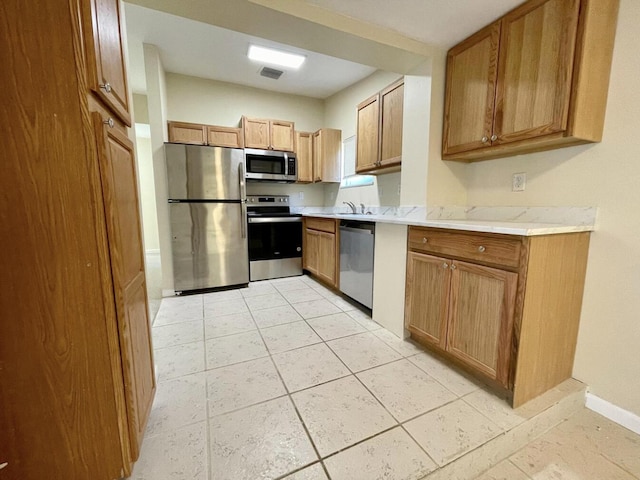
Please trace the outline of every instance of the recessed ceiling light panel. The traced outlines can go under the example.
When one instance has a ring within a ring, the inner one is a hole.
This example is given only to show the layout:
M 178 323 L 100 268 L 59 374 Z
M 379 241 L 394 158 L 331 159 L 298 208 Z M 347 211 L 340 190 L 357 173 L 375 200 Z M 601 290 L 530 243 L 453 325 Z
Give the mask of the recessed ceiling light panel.
M 250 45 L 248 53 L 248 57 L 252 60 L 274 65 L 296 69 L 300 67 L 305 60 L 305 56 L 259 46 L 254 45 Z

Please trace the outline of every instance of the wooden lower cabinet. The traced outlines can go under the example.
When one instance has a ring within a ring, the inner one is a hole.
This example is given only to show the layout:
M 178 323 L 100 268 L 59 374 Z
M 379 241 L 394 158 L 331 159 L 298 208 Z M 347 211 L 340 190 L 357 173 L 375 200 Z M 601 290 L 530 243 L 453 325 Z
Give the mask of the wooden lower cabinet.
M 339 256 L 339 241 L 336 220 L 330 219 L 305 217 L 303 245 L 303 268 L 313 275 L 319 280 L 333 287 L 338 288 Z
M 582 299 L 589 241 L 589 232 L 527 237 L 454 231 L 411 226 L 409 233 L 405 306 L 405 325 L 414 339 L 493 386 L 507 392 L 515 408 L 571 377 Z

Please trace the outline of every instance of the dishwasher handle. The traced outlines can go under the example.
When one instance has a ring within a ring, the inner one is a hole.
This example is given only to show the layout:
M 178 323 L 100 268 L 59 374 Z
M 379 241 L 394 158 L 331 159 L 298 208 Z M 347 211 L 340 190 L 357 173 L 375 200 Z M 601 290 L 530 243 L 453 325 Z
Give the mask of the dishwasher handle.
M 363 234 L 372 235 L 375 233 L 374 232 L 368 229 L 357 228 L 351 227 L 340 226 L 340 231 L 353 232 L 351 233 Z

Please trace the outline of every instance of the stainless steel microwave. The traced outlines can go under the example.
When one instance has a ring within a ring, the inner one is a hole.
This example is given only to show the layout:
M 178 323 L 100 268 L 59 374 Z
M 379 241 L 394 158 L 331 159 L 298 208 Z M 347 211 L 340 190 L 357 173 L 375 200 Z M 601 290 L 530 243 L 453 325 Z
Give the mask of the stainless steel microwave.
M 291 183 L 297 181 L 297 160 L 295 154 L 286 152 L 254 149 L 245 149 L 245 158 L 246 176 L 247 180 L 270 182 Z

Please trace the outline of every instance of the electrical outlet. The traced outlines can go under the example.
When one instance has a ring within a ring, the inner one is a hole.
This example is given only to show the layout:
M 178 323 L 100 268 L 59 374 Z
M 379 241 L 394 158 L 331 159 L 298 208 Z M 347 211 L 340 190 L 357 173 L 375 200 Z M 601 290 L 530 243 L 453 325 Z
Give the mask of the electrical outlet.
M 526 186 L 526 173 L 515 173 L 512 177 L 512 191 L 515 192 L 524 191 Z
M 300 191 L 299 194 L 299 200 L 304 200 L 304 192 Z

